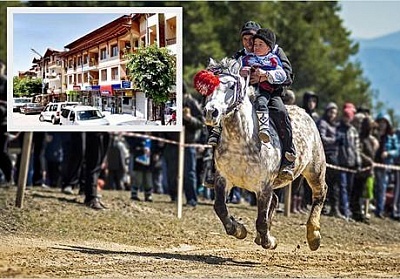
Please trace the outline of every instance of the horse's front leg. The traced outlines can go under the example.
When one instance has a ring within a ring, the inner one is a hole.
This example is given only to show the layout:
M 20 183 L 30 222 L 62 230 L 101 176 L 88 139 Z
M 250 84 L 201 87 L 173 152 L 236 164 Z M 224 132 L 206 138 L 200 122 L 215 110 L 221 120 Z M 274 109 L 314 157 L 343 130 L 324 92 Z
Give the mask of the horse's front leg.
M 266 249 L 275 249 L 277 246 L 277 242 L 275 237 L 270 234 L 270 230 L 272 222 L 272 217 L 278 203 L 278 198 L 269 185 L 265 185 L 263 189 L 257 196 L 258 215 L 257 217 L 256 224 L 257 236 L 254 242 Z
M 223 224 L 226 231 L 228 235 L 232 235 L 239 239 L 244 239 L 247 235 L 247 231 L 244 225 L 236 221 L 233 216 L 230 216 L 226 205 L 226 181 L 223 177 L 216 173 L 216 176 L 214 184 L 215 196 L 214 209 L 217 215 Z

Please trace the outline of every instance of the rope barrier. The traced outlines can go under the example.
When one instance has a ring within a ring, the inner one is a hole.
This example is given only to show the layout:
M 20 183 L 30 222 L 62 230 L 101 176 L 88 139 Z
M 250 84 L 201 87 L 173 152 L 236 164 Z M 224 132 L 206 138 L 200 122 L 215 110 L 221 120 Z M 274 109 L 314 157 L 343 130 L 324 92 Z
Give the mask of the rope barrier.
M 127 136 L 137 137 L 155 140 L 162 142 L 173 144 L 180 146 L 181 146 L 180 143 L 175 141 L 149 135 L 145 135 L 133 132 L 128 132 L 123 134 Z M 211 148 L 214 146 L 206 144 L 201 144 L 191 143 L 189 144 L 183 144 L 184 147 L 194 147 Z
M 400 171 L 400 166 L 377 163 L 373 162 L 372 166 L 363 168 L 357 170 L 330 164 L 326 164 L 327 167 L 333 169 L 346 172 L 355 173 L 363 172 L 371 169 L 372 168 L 382 168 L 384 169 Z M 149 135 L 140 134 L 140 133 L 131 132 L 127 132 L 122 134 L 133 137 L 137 137 L 155 140 L 162 142 L 173 144 L 180 146 L 181 146 L 179 142 L 158 137 Z M 206 144 L 201 144 L 191 143 L 189 144 L 183 144 L 184 147 L 193 147 L 208 148 L 212 148 L 213 146 Z

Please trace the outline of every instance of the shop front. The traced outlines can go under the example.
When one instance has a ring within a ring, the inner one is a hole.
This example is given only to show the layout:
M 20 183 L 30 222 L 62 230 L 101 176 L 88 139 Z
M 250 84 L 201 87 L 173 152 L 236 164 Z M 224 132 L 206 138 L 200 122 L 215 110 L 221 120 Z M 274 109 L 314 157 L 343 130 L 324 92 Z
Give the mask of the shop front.
M 100 91 L 100 86 L 86 86 L 85 89 L 81 90 L 80 93 L 80 102 L 83 104 L 81 105 L 86 105 L 100 108 L 102 107 L 102 103 Z
M 101 85 L 100 88 L 100 93 L 102 108 L 101 106 L 102 111 L 108 111 L 113 112 L 115 109 L 115 103 L 113 99 L 112 90 L 112 89 L 111 85 Z
M 122 112 L 123 113 L 131 114 L 135 116 L 136 110 L 136 104 L 135 93 L 133 89 L 129 89 L 119 88 L 121 89 L 116 89 L 114 92 L 116 99 L 120 101 Z

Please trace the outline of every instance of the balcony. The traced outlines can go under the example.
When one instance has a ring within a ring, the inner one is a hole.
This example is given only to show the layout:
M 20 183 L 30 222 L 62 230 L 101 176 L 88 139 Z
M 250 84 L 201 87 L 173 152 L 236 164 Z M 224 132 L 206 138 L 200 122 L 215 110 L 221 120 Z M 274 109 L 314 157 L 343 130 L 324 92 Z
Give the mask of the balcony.
M 49 62 L 47 66 L 48 68 L 52 68 L 61 67 L 61 61 L 51 61 L 53 62 Z

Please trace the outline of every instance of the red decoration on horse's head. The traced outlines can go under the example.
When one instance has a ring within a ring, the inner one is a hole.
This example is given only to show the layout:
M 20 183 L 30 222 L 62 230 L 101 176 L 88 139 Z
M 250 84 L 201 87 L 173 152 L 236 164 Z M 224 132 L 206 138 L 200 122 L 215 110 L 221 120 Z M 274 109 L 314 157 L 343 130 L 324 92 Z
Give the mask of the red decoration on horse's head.
M 220 82 L 219 79 L 213 72 L 205 70 L 203 70 L 199 72 L 194 76 L 194 88 L 201 94 L 205 96 L 209 96 L 210 95 L 214 92 L 215 88 L 218 87 Z

